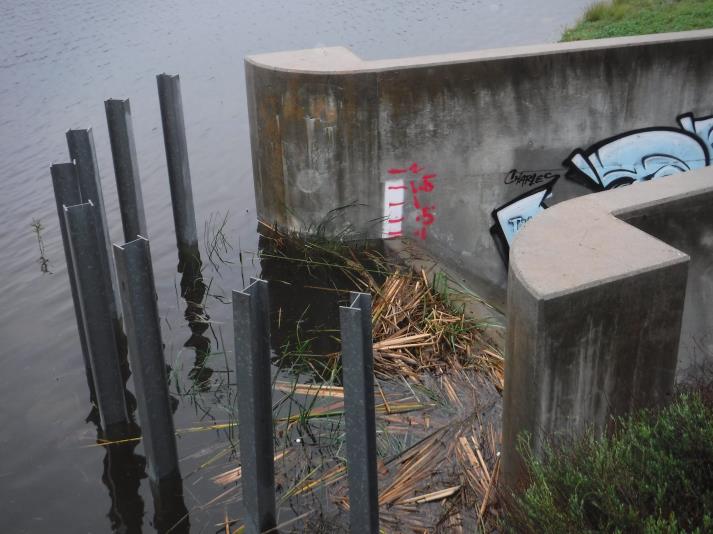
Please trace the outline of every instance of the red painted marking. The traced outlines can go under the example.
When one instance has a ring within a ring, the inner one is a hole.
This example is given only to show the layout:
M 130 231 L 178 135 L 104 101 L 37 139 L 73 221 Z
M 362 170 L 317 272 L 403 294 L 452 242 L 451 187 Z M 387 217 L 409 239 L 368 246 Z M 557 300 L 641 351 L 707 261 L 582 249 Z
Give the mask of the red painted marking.
M 389 219 L 388 222 L 391 223 L 398 223 L 403 222 L 404 218 L 402 216 L 401 218 L 395 219 Z
M 400 186 L 388 186 L 388 189 L 393 190 L 399 190 L 399 189 L 403 190 L 407 189 L 406 186 L 402 185 Z
M 402 234 L 402 232 L 400 231 L 391 231 L 386 234 L 389 236 L 401 236 Z
M 414 193 L 413 196 L 413 203 L 415 208 L 417 209 L 421 209 L 421 206 L 416 193 Z
M 417 221 L 423 219 L 423 226 L 429 226 L 435 222 L 435 215 L 430 211 L 436 208 L 433 206 L 429 207 L 423 207 L 421 211 L 421 217 L 417 217 Z
M 417 174 L 424 170 L 420 167 L 419 167 L 417 163 L 413 163 L 411 166 L 405 169 L 396 168 L 388 169 L 388 174 L 402 174 L 410 171 L 412 173 Z
M 428 174 L 430 175 L 425 175 L 422 177 L 423 185 L 419 187 L 419 191 L 420 190 L 427 192 L 431 192 L 435 187 L 435 186 L 430 180 L 434 179 L 437 175 L 435 174 Z
M 390 202 L 389 205 L 390 207 L 403 205 L 404 203 L 405 202 L 400 202 L 396 203 Z

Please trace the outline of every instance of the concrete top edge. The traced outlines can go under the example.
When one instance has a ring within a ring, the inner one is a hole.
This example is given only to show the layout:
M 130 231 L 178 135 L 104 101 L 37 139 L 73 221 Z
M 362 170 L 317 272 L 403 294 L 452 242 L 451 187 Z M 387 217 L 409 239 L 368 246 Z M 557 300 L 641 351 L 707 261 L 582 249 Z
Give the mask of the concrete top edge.
M 551 299 L 584 289 L 671 266 L 689 260 L 686 254 L 625 222 L 626 214 L 645 212 L 649 209 L 662 208 L 684 199 L 698 197 L 708 198 L 713 195 L 713 168 L 709 167 L 684 174 L 576 198 L 556 205 L 540 214 L 526 225 L 516 236 L 510 253 L 510 267 L 517 278 L 536 298 Z
M 683 175 L 670 177 L 670 179 L 657 180 L 643 184 L 633 184 L 629 187 L 635 187 L 636 195 L 633 199 L 628 188 L 618 188 L 600 193 L 593 197 L 599 205 L 614 216 L 625 220 L 628 215 L 695 196 L 704 195 L 713 195 L 713 167 L 707 167 L 687 172 Z
M 376 72 L 411 67 L 424 67 L 538 55 L 553 54 L 633 46 L 665 44 L 675 42 L 713 39 L 713 29 L 654 34 L 639 36 L 610 38 L 562 43 L 553 43 L 521 46 L 402 58 L 377 60 L 364 60 L 347 48 L 340 46 L 288 51 L 251 55 L 245 58 L 246 62 L 265 69 L 299 73 L 328 74 L 350 74 L 364 72 Z

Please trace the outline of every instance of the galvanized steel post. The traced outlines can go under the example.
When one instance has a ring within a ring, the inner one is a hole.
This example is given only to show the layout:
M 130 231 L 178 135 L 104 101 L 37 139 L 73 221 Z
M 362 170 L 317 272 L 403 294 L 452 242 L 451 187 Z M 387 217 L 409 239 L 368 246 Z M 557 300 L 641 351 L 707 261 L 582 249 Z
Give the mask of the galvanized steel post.
M 351 303 L 349 307 L 340 306 L 340 320 L 342 351 L 342 368 L 345 399 L 346 443 L 349 496 L 350 533 L 379 534 L 377 469 L 376 464 L 376 440 L 371 311 L 371 298 L 369 294 L 352 292 L 350 295 Z
M 247 515 L 245 522 L 246 534 L 256 534 L 275 527 L 276 518 L 275 507 L 274 458 L 271 386 L 270 344 L 267 281 L 251 279 L 251 284 L 243 291 L 232 291 L 238 402 L 239 436 L 242 476 L 243 500 Z
M 96 402 L 96 396 L 92 374 L 86 335 L 83 322 L 74 268 L 64 214 L 64 206 L 81 204 L 81 199 L 75 165 L 71 163 L 52 164 L 50 168 L 60 228 L 71 291 L 80 342 L 90 396 L 92 402 Z
M 179 476 L 179 469 L 174 427 L 169 397 L 168 381 L 161 337 L 160 323 L 153 272 L 151 262 L 149 241 L 141 236 L 123 245 L 113 245 L 128 341 L 129 354 L 133 375 L 145 450 L 147 455 L 150 480 L 155 483 Z
M 125 390 L 116 340 L 115 323 L 111 304 L 113 296 L 109 271 L 106 262 L 104 245 L 99 229 L 99 218 L 98 207 L 90 202 L 64 208 L 65 221 L 75 273 L 76 282 L 95 386 L 99 412 L 105 432 L 109 435 L 121 435 L 125 433 L 129 422 L 126 406 Z
M 105 252 L 101 257 L 107 261 L 106 269 L 108 273 L 112 291 L 109 303 L 112 316 L 114 318 L 117 347 L 122 349 L 125 343 L 121 329 L 121 318 L 116 291 L 116 273 L 111 257 L 111 247 L 100 178 L 91 127 L 87 129 L 71 129 L 66 132 L 69 154 L 76 166 L 81 199 L 83 203 L 91 202 L 98 210 L 98 214 L 95 219 L 98 235 Z
M 140 235 L 144 237 L 148 236 L 145 218 L 133 129 L 129 100 L 110 99 L 105 101 L 105 108 L 119 200 L 124 239 L 127 243 L 135 239 Z
M 190 172 L 179 76 L 177 75 L 159 74 L 157 78 L 158 90 L 171 195 L 174 220 L 179 256 L 179 272 L 183 272 L 183 267 L 187 261 L 193 261 L 198 255 L 198 242 Z

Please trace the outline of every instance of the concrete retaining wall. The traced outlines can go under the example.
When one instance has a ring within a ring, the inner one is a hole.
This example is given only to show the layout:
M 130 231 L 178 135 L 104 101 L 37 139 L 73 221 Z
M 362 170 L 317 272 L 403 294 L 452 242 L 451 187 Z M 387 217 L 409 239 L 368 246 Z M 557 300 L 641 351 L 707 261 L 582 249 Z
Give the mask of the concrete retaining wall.
M 603 430 L 613 416 L 667 401 L 672 392 L 676 375 L 682 376 L 694 365 L 703 363 L 704 356 L 713 359 L 713 167 L 571 200 L 545 211 L 527 224 L 515 238 L 510 258 L 503 430 L 503 480 L 514 485 L 522 475 L 520 459 L 515 449 L 518 435 L 529 433 L 534 452 L 539 453 L 545 439 L 574 435 L 590 424 Z
M 713 113 L 713 30 L 535 46 L 384 61 L 363 61 L 342 47 L 252 56 L 246 59 L 246 67 L 255 185 L 259 218 L 293 229 L 310 230 L 328 219 L 333 234 L 348 229 L 379 235 L 385 232 L 420 240 L 429 251 L 476 279 L 487 282 L 503 295 L 508 273 L 497 245 L 504 240 L 490 234 L 494 210 L 558 177 L 550 205 L 605 186 L 573 165 L 563 166 L 563 161 L 577 148 L 585 150 L 598 142 L 639 128 L 662 127 L 681 131 L 675 117 L 689 111 L 697 117 Z M 703 149 L 687 138 L 688 149 L 682 170 L 709 163 L 689 155 Z M 509 217 L 510 225 L 527 219 L 529 214 L 522 212 Z M 564 178 L 568 167 L 579 179 Z M 390 226 L 381 223 L 384 217 L 397 221 Z M 660 135 L 689 136 L 663 131 Z M 415 199 L 410 185 L 412 179 L 416 188 Z M 539 199 L 532 213 L 540 210 Z

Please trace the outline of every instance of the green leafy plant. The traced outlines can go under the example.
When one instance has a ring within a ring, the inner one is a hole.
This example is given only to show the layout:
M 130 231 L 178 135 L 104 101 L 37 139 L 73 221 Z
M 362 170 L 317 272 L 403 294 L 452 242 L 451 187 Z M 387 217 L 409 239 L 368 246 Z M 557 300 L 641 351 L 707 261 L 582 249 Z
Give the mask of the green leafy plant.
M 523 493 L 511 496 L 505 523 L 505 531 L 541 533 L 639 532 L 646 533 L 710 532 L 713 527 L 713 409 L 696 394 L 683 395 L 675 402 L 658 413 L 646 411 L 616 421 L 615 429 L 610 437 L 599 437 L 590 432 L 574 443 L 564 446 L 546 448 L 541 459 L 535 458 L 526 445 L 522 449 L 530 474 L 530 484 Z

